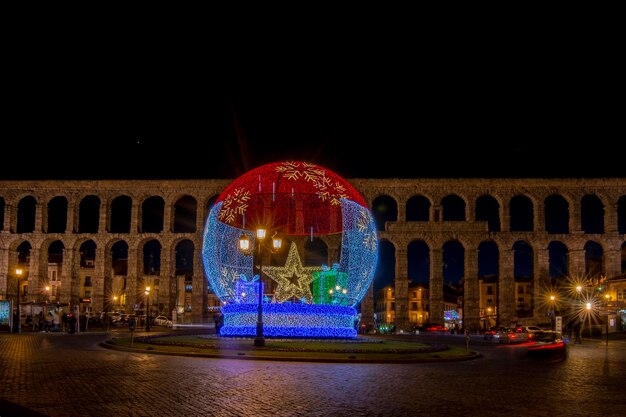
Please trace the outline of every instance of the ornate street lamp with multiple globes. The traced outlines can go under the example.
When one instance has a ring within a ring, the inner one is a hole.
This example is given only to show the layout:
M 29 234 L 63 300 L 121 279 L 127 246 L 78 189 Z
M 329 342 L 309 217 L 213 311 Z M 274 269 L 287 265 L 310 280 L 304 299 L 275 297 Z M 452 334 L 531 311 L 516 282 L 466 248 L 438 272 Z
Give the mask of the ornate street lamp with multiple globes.
M 256 230 L 256 243 L 254 248 L 251 248 L 249 238 L 246 234 L 242 234 L 239 240 L 239 249 L 245 253 L 253 256 L 253 267 L 254 265 L 254 251 L 256 250 L 259 257 L 259 277 L 258 298 L 257 317 L 256 336 L 254 340 L 254 346 L 265 346 L 265 342 L 263 326 L 263 276 L 262 265 L 263 251 L 267 249 L 271 253 L 275 252 L 282 246 L 282 242 L 280 238 L 276 236 L 276 232 L 272 237 L 272 247 L 267 247 L 264 242 L 266 235 L 266 229 L 260 228 Z

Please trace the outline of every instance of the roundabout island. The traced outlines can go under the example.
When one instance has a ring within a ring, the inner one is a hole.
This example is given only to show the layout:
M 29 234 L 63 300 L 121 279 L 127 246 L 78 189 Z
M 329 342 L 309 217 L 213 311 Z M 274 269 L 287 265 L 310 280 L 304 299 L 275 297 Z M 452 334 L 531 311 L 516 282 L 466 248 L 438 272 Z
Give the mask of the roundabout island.
M 264 347 L 253 346 L 249 338 L 221 337 L 214 334 L 180 334 L 173 332 L 156 334 L 141 334 L 133 338 L 127 337 L 114 337 L 101 344 L 105 348 L 140 353 L 229 359 L 309 362 L 347 363 L 418 363 L 447 362 L 471 360 L 479 358 L 480 354 L 464 347 L 451 345 L 444 343 L 425 343 L 413 340 L 401 340 L 380 336 L 359 336 L 351 340 L 329 339 L 268 338 Z

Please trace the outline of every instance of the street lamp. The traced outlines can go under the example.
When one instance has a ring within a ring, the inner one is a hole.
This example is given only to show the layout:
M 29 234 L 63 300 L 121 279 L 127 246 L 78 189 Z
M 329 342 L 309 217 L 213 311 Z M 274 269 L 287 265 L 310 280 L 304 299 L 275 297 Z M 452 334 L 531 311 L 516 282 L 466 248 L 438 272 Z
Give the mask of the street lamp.
M 16 303 L 17 313 L 17 318 L 16 331 L 17 333 L 21 333 L 21 320 L 20 303 L 21 293 L 20 295 L 21 289 L 21 278 L 23 274 L 23 270 L 20 268 L 16 268 L 15 273 L 17 277 L 17 299 Z
M 250 239 L 246 234 L 242 234 L 239 240 L 239 247 L 241 251 L 247 254 L 251 254 L 254 256 L 252 250 L 256 249 L 259 256 L 259 277 L 258 298 L 257 317 L 256 336 L 254 340 L 254 345 L 260 347 L 265 346 L 265 341 L 263 327 L 263 269 L 262 271 L 263 248 L 272 252 L 274 252 L 281 248 L 282 242 L 280 238 L 277 237 L 275 232 L 272 238 L 272 248 L 268 248 L 264 245 L 264 241 L 266 234 L 266 229 L 260 228 L 256 230 L 256 248 L 250 248 Z M 254 265 L 254 257 L 253 258 L 253 267 Z
M 150 291 L 151 289 L 148 285 L 145 289 L 146 299 L 146 321 L 145 330 L 146 332 L 150 331 L 150 318 L 149 301 Z
M 487 320 L 488 324 L 487 329 L 489 329 L 492 325 L 491 318 L 492 320 L 492 309 L 491 307 L 487 307 Z
M 550 313 L 551 321 L 551 326 L 552 330 L 556 330 L 556 326 L 555 307 L 555 303 L 556 297 L 552 293 L 549 297 L 550 301 L 550 305 L 551 309 Z

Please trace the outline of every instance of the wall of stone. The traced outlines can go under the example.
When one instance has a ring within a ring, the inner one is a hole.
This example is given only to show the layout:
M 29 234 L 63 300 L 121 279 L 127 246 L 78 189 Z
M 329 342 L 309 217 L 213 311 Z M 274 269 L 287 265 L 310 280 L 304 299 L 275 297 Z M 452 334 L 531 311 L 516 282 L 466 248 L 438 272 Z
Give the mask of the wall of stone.
M 388 196 L 394 199 L 398 208 L 396 221 L 387 222 L 379 237 L 392 243 L 395 248 L 396 324 L 399 329 L 408 328 L 408 245 L 415 240 L 424 240 L 430 248 L 430 315 L 432 321 L 443 321 L 443 297 L 442 248 L 445 242 L 455 240 L 461 243 L 465 251 L 464 290 L 464 311 L 466 324 L 477 329 L 479 322 L 478 260 L 477 252 L 480 242 L 495 241 L 500 251 L 499 274 L 500 321 L 511 321 L 515 313 L 513 262 L 513 244 L 521 240 L 530 244 L 534 253 L 535 292 L 548 278 L 548 243 L 559 240 L 568 247 L 569 274 L 584 273 L 584 245 L 590 240 L 601 244 L 604 253 L 603 266 L 608 277 L 621 274 L 621 247 L 626 239 L 618 231 L 618 201 L 626 192 L 626 179 L 354 179 L 349 181 L 363 194 L 370 207 L 379 196 Z M 0 181 L 0 197 L 4 203 L 3 229 L 0 233 L 0 297 L 12 298 L 17 290 L 13 272 L 17 264 L 16 247 L 26 240 L 32 245 L 28 279 L 30 293 L 37 293 L 47 278 L 47 255 L 50 242 L 61 240 L 65 248 L 63 260 L 64 282 L 78 276 L 80 244 L 91 239 L 97 244 L 96 262 L 92 280 L 102 284 L 111 272 L 109 250 L 114 243 L 123 240 L 128 244 L 128 284 L 139 295 L 143 279 L 142 251 L 144 243 L 154 238 L 162 245 L 160 279 L 173 282 L 175 269 L 175 247 L 180 240 L 189 239 L 194 243 L 193 302 L 193 321 L 203 321 L 207 292 L 201 257 L 202 233 L 210 199 L 218 194 L 229 184 L 231 180 L 99 180 L 95 181 Z M 569 204 L 569 234 L 547 234 L 544 225 L 544 201 L 553 194 L 561 195 Z M 581 199 L 587 195 L 597 195 L 604 207 L 604 234 L 586 234 L 581 228 Z M 512 198 L 519 195 L 527 196 L 532 202 L 534 214 L 534 231 L 514 232 L 509 229 L 509 206 Z M 159 196 L 165 201 L 164 230 L 160 233 L 141 233 L 141 208 L 143 201 L 152 196 Z M 174 204 L 183 196 L 192 196 L 197 202 L 195 233 L 173 233 Z M 98 233 L 77 233 L 80 202 L 88 195 L 95 195 L 101 200 Z M 111 201 L 122 195 L 130 197 L 132 201 L 130 233 L 109 233 Z M 45 233 L 48 201 L 58 196 L 63 196 L 68 200 L 67 227 L 66 233 Z M 483 195 L 492 196 L 498 202 L 501 231 L 489 231 L 486 221 L 474 221 L 476 200 Z M 16 233 L 18 202 L 27 195 L 36 199 L 35 230 L 31 233 Z M 442 221 L 442 199 L 449 195 L 458 195 L 466 204 L 466 221 Z M 429 221 L 406 221 L 406 205 L 411 196 L 425 196 L 430 202 Z M 362 303 L 363 322 L 371 324 L 373 317 L 373 293 L 371 289 Z M 75 303 L 80 295 L 76 289 L 79 283 L 73 282 L 63 295 L 65 302 Z M 337 242 L 328 242 L 330 263 L 337 257 Z M 95 299 L 104 298 L 104 285 L 95 286 Z

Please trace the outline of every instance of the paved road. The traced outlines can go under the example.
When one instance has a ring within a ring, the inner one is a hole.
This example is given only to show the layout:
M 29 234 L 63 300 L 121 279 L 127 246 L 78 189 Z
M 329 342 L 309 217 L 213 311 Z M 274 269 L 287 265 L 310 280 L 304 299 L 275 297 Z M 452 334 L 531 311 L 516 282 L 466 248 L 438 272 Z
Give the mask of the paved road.
M 329 364 L 231 360 L 166 356 L 124 352 L 100 348 L 99 343 L 107 337 L 103 332 L 71 335 L 55 334 L 0 334 L 0 417 L 15 416 L 331 416 L 547 416 L 551 417 L 568 416 L 622 416 L 626 414 L 626 341 L 611 342 L 608 349 L 603 342 L 585 340 L 582 345 L 570 345 L 570 356 L 564 363 L 530 360 L 516 347 L 475 344 L 472 348 L 484 354 L 481 359 L 463 362 L 425 364 Z

